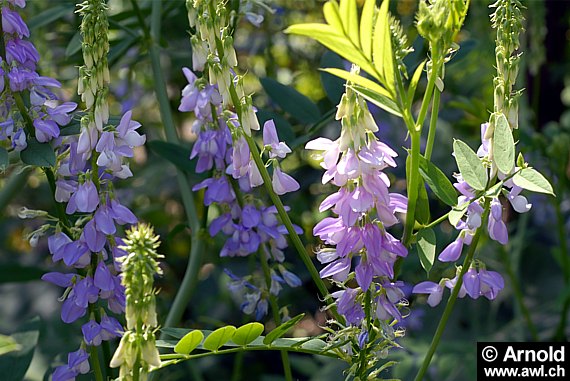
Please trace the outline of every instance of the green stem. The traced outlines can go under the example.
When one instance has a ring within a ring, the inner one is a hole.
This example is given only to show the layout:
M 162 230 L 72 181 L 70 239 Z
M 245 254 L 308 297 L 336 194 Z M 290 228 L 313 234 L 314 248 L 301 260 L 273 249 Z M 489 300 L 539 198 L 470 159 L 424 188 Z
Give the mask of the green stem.
M 426 160 L 430 161 L 434 143 L 435 139 L 439 107 L 441 94 L 436 87 L 434 90 L 431 115 L 427 141 L 425 150 L 424 155 Z
M 92 367 L 94 371 L 96 381 L 102 381 L 104 380 L 99 359 L 98 347 L 94 346 L 89 346 L 90 358 L 92 362 Z
M 426 225 L 421 228 L 424 229 L 425 229 L 433 227 L 444 221 L 448 218 L 450 212 L 448 212 L 446 213 L 435 220 Z
M 193 294 L 197 280 L 197 276 L 202 260 L 202 249 L 201 226 L 188 180 L 182 170 L 177 170 L 177 178 L 182 200 L 192 233 L 191 250 L 189 256 L 189 261 L 183 279 L 164 324 L 165 328 L 178 324 Z M 166 141 L 175 144 L 179 143 L 179 139 L 174 122 L 166 89 L 166 85 L 160 61 L 160 53 L 158 47 L 161 30 L 161 17 L 162 1 L 152 1 L 151 26 L 149 33 L 146 24 L 140 25 L 145 31 L 145 36 L 151 36 L 153 41 L 149 41 L 149 52 L 153 73 L 155 91 L 163 124 L 165 129 Z M 142 17 L 139 21 L 143 22 Z
M 423 378 L 428 368 L 439 343 L 446 326 L 448 320 L 452 312 L 460 290 L 463 283 L 463 276 L 468 270 L 473 260 L 481 234 L 483 230 L 480 226 L 476 232 L 473 238 L 456 283 L 448 300 L 427 353 L 421 366 L 414 380 L 419 381 L 423 380 Z M 484 226 L 488 213 L 489 202 L 487 200 L 485 204 L 485 209 L 482 226 Z
M 263 245 L 263 249 L 258 252 L 260 256 L 260 260 L 266 283 L 268 295 L 269 302 L 271 307 L 274 323 L 278 326 L 282 323 L 279 315 L 279 307 L 275 295 L 271 294 L 270 290 L 272 281 L 271 280 L 271 275 L 270 270 L 265 253 L 266 249 L 265 245 Z M 284 371 L 285 378 L 287 381 L 291 381 L 293 380 L 291 368 L 287 351 L 281 350 L 280 353 Z

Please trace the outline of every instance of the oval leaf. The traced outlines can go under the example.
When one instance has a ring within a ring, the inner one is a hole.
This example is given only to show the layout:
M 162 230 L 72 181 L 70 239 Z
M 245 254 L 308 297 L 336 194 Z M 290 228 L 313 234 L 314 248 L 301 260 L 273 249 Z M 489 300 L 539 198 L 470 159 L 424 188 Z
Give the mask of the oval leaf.
M 252 322 L 244 325 L 238 328 L 234 334 L 232 338 L 233 342 L 239 345 L 246 345 L 252 342 L 262 334 L 264 330 L 264 325 L 260 323 L 256 322 Z
M 303 313 L 293 318 L 277 327 L 273 330 L 263 339 L 263 343 L 267 346 L 277 339 L 281 337 L 294 326 L 303 318 L 305 314 Z
M 26 164 L 41 167 L 53 167 L 56 162 L 56 157 L 52 147 L 49 143 L 39 143 L 34 137 L 29 137 L 27 141 L 27 148 L 20 152 L 20 157 L 22 161 Z
M 469 205 L 469 203 L 464 203 L 464 204 L 457 206 L 453 207 L 451 211 L 450 211 L 448 215 L 448 219 L 451 225 L 455 227 L 461 218 L 463 217 L 466 212 Z
M 203 333 L 199 330 L 193 330 L 187 334 L 181 339 L 177 343 L 174 348 L 174 352 L 181 354 L 190 354 L 193 350 L 197 348 L 204 338 Z
M 515 145 L 511 129 L 509 126 L 507 119 L 504 114 L 500 113 L 495 117 L 495 127 L 493 137 L 493 159 L 499 171 L 505 174 L 509 174 L 515 166 Z
M 460 140 L 455 140 L 453 144 L 455 159 L 460 172 L 463 178 L 470 186 L 476 190 L 484 190 L 487 182 L 487 172 L 481 161 L 474 151 L 464 142 Z
M 230 325 L 228 326 L 222 327 L 214 331 L 209 335 L 205 338 L 203 345 L 204 348 L 211 351 L 216 351 L 231 339 L 236 331 L 236 327 Z
M 532 168 L 524 168 L 519 171 L 513 176 L 513 182 L 518 186 L 525 189 L 535 192 L 549 194 L 554 195 L 553 189 L 551 185 L 547 179 L 539 172 Z
M 457 192 L 448 178 L 439 168 L 420 155 L 420 172 L 424 180 L 433 192 L 441 201 L 450 206 L 453 206 L 457 204 Z
M 422 229 L 417 235 L 417 242 L 418 254 L 421 264 L 424 269 L 428 274 L 432 267 L 435 259 L 436 247 L 436 237 L 434 231 L 431 229 Z

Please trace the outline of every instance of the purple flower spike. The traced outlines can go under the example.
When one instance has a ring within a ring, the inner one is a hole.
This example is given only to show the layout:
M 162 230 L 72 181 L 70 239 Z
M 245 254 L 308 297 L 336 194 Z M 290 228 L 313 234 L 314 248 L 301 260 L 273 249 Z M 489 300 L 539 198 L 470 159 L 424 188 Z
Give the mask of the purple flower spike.
M 33 121 L 35 129 L 35 133 L 36 139 L 40 142 L 47 142 L 53 138 L 57 138 L 59 136 L 60 132 L 59 128 L 56 122 L 49 120 L 45 120 L 38 118 Z
M 242 220 L 243 226 L 247 228 L 251 228 L 255 227 L 260 224 L 261 220 L 261 213 L 255 206 L 251 205 L 245 205 L 242 211 Z
M 113 276 L 111 274 L 109 269 L 103 261 L 99 261 L 95 272 L 94 279 L 94 285 L 103 291 L 110 291 L 115 288 Z
M 348 288 L 348 289 L 340 291 L 335 292 L 331 294 L 334 298 L 337 298 L 337 302 L 338 312 L 343 315 L 349 324 L 357 325 L 363 320 L 365 315 L 363 310 L 361 304 L 356 302 L 356 298 L 360 290 L 356 289 Z
M 465 274 L 463 278 L 465 289 L 467 293 L 471 298 L 476 299 L 480 296 L 480 289 L 481 291 L 479 275 L 474 268 L 470 268 Z
M 503 277 L 498 272 L 492 271 L 488 271 L 484 269 L 480 269 L 479 274 L 480 283 L 481 289 L 480 291 L 483 296 L 490 300 L 494 300 L 498 294 L 504 287 L 505 283 Z
M 102 342 L 101 332 L 102 330 L 101 326 L 94 320 L 91 320 L 83 325 L 82 326 L 82 330 L 85 342 L 89 345 L 94 346 L 99 346 Z
M 43 280 L 49 282 L 61 287 L 70 287 L 72 284 L 72 279 L 77 275 L 75 274 L 69 273 L 71 274 L 65 274 L 57 272 L 52 272 L 44 274 L 41 278 Z
M 428 305 L 432 307 L 436 306 L 441 302 L 443 295 L 443 287 L 439 284 L 429 281 L 425 281 L 418 284 L 413 288 L 412 292 L 414 293 L 429 294 L 427 301 Z
M 75 371 L 80 374 L 87 374 L 90 369 L 88 358 L 89 360 L 89 354 L 83 349 L 79 349 L 78 351 L 72 352 L 68 354 L 68 366 Z
M 102 329 L 101 334 L 103 340 L 110 340 L 116 337 L 120 337 L 124 330 L 120 323 L 114 318 L 103 314 L 100 325 Z
M 299 183 L 295 179 L 289 175 L 281 171 L 280 167 L 275 167 L 274 169 L 272 181 L 273 188 L 276 194 L 281 195 L 291 192 L 297 191 L 300 187 Z
M 461 255 L 463 244 L 463 238 L 460 234 L 455 241 L 450 244 L 442 251 L 438 257 L 439 260 L 443 262 L 453 262 L 459 259 Z
M 507 228 L 505 224 L 502 219 L 502 206 L 499 200 L 496 198 L 491 201 L 491 212 L 489 216 L 488 227 L 489 236 L 494 240 L 504 245 L 508 244 L 508 233 Z
M 263 139 L 264 145 L 271 147 L 269 153 L 270 158 L 285 158 L 288 153 L 291 153 L 291 149 L 283 142 L 279 141 L 277 133 L 275 124 L 273 120 L 269 120 L 265 122 L 263 129 Z
M 79 185 L 76 192 L 72 195 L 67 206 L 66 211 L 67 214 L 72 214 L 76 212 L 76 211 L 90 213 L 94 211 L 97 207 L 99 203 L 99 196 L 96 188 L 94 184 L 91 180 L 88 180 L 84 183 Z

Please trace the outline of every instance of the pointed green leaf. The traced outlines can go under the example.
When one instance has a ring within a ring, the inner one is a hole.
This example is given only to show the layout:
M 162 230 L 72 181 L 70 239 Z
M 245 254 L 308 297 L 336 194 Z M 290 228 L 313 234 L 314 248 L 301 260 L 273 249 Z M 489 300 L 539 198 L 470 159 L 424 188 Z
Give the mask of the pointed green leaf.
M 524 168 L 519 171 L 513 176 L 513 182 L 518 186 L 524 189 L 535 192 L 548 194 L 554 195 L 554 192 L 552 186 L 546 178 L 539 172 L 532 168 Z
M 327 68 L 322 70 L 327 72 L 339 77 L 370 90 L 382 95 L 391 100 L 392 100 L 391 94 L 387 90 L 377 83 L 367 78 L 341 69 L 335 68 Z
M 53 149 L 49 143 L 39 143 L 34 137 L 29 137 L 27 140 L 27 148 L 20 152 L 20 157 L 22 161 L 26 164 L 41 167 L 51 167 L 55 166 L 56 161 L 56 157 Z
M 228 325 L 215 330 L 211 334 L 207 336 L 203 343 L 203 348 L 212 351 L 216 351 L 230 340 L 233 336 L 236 331 L 236 327 Z
M 314 123 L 320 119 L 320 112 L 316 104 L 307 97 L 290 86 L 286 86 L 271 78 L 267 77 L 260 79 L 261 84 L 271 99 L 281 107 L 281 109 L 289 114 L 297 120 L 304 123 Z
M 493 159 L 499 171 L 505 174 L 509 174 L 514 167 L 515 163 L 515 144 L 512 132 L 504 113 L 499 113 L 495 119 L 495 127 L 493 135 Z
M 324 4 L 323 8 L 323 12 L 326 22 L 331 26 L 332 26 L 337 33 L 340 34 L 344 33 L 342 21 L 340 16 L 338 3 L 334 0 L 331 0 Z
M 244 325 L 238 328 L 234 334 L 232 338 L 233 342 L 239 345 L 246 345 L 252 342 L 262 334 L 264 330 L 264 325 L 260 323 L 256 322 L 252 322 Z
M 417 242 L 418 254 L 421 264 L 424 269 L 428 274 L 432 267 L 435 259 L 436 247 L 436 238 L 435 234 L 433 230 L 428 228 L 420 230 L 417 234 Z
M 51 7 L 47 7 L 47 9 L 41 13 L 37 14 L 28 21 L 28 26 L 29 30 L 33 30 L 50 24 L 55 21 L 65 16 L 73 15 L 74 11 L 74 7 L 69 4 L 62 4 L 55 6 Z
M 499 196 L 501 190 L 503 185 L 503 181 L 500 181 L 500 182 L 496 184 L 491 187 L 485 192 L 485 196 L 491 198 L 495 198 Z
M 418 182 L 418 195 L 416 205 L 415 216 L 415 220 L 422 224 L 427 224 L 430 220 L 430 214 L 429 201 L 427 193 L 425 186 L 423 182 Z M 411 155 L 408 155 L 406 159 L 406 178 L 409 179 L 411 178 L 410 170 L 411 168 Z
M 355 91 L 369 101 L 386 111 L 401 118 L 402 115 L 397 104 L 388 97 L 384 95 L 359 85 L 353 85 L 352 87 L 354 91 Z
M 0 171 L 4 171 L 8 166 L 9 164 L 9 156 L 7 150 L 2 147 L 0 147 Z
M 372 59 L 372 47 L 373 25 L 376 0 L 366 0 L 362 11 L 360 23 L 360 39 L 362 48 L 365 55 L 368 59 Z
M 415 70 L 410 82 L 408 89 L 407 97 L 407 101 L 408 107 L 412 105 L 415 95 L 416 89 L 422 74 L 426 61 L 424 60 L 419 64 Z
M 303 318 L 305 314 L 304 313 L 294 317 L 291 319 L 272 330 L 263 340 L 263 344 L 268 345 L 272 343 L 277 339 L 283 336 Z
M 19 350 L 21 347 L 12 337 L 3 335 L 0 335 L 0 356 L 7 353 Z
M 345 33 L 356 46 L 360 48 L 360 40 L 359 36 L 358 19 L 356 0 L 340 0 L 340 15 L 343 22 L 343 26 Z
M 467 144 L 460 140 L 455 140 L 453 144 L 455 159 L 460 172 L 463 178 L 470 186 L 476 190 L 484 190 L 487 182 L 487 172 L 480 159 L 472 149 Z
M 66 48 L 65 53 L 66 58 L 70 57 L 81 50 L 81 36 L 80 31 L 77 31 L 69 42 Z
M 448 219 L 450 223 L 454 228 L 462 217 L 463 217 L 467 210 L 469 203 L 465 203 L 457 206 L 454 206 L 448 215 Z
M 382 74 L 384 85 L 393 93 L 395 93 L 394 78 L 394 64 L 388 13 L 389 7 L 389 0 L 384 0 L 381 5 L 378 14 L 374 30 L 373 47 L 373 59 L 374 65 L 377 71 Z
M 343 35 L 341 35 L 330 25 L 314 23 L 310 23 L 306 24 L 301 24 L 293 25 L 286 29 L 285 33 L 301 35 L 309 37 L 314 39 L 332 51 L 338 54 L 344 58 L 356 64 L 361 67 L 361 69 L 371 74 L 374 74 L 375 70 L 374 68 L 358 48 L 356 50 L 354 45 L 348 38 Z
M 203 333 L 199 330 L 193 330 L 187 334 L 181 339 L 178 342 L 174 348 L 174 352 L 181 354 L 189 354 L 201 344 L 204 337 Z
M 420 173 L 430 188 L 440 200 L 450 206 L 453 206 L 457 204 L 457 192 L 448 178 L 439 168 L 432 163 L 428 161 L 422 156 L 420 156 Z

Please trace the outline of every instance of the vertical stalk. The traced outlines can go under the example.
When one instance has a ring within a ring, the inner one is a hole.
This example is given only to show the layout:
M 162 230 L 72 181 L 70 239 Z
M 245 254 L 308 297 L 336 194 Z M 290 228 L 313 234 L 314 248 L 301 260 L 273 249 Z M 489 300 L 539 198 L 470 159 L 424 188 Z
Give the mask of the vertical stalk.
M 437 125 L 438 114 L 440 102 L 441 92 L 440 94 L 439 89 L 435 88 L 434 90 L 431 115 L 427 141 L 424 156 L 426 160 L 430 161 L 434 143 Z

